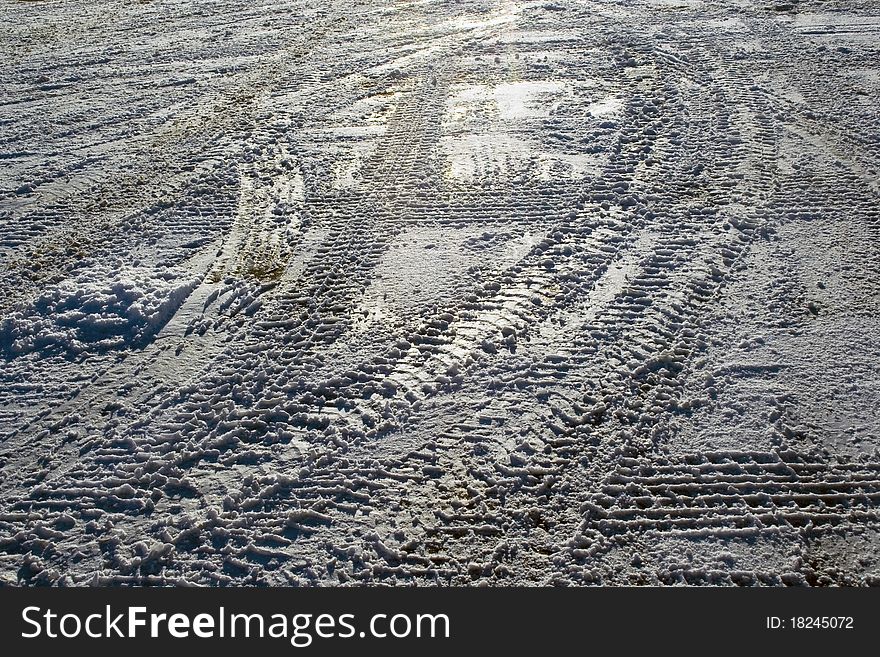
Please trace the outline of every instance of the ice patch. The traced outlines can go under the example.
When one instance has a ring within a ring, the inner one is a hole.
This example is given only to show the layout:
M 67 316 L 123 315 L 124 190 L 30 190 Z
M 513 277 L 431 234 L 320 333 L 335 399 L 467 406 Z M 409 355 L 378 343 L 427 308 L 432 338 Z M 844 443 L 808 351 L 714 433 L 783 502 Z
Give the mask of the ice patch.
M 447 162 L 446 176 L 451 180 L 468 183 L 477 180 L 488 179 L 499 175 L 513 178 L 517 174 L 539 180 L 548 181 L 559 179 L 579 179 L 599 173 L 600 157 L 586 153 L 566 153 L 555 151 L 541 152 L 532 141 L 507 133 L 492 133 L 442 137 L 440 143 Z
M 493 90 L 494 99 L 502 119 L 511 121 L 524 119 L 545 117 L 549 115 L 550 105 L 541 102 L 541 99 L 551 97 L 561 93 L 567 87 L 564 83 L 557 81 L 525 81 L 513 83 L 498 84 Z
M 602 159 L 592 152 L 587 152 L 574 143 L 548 148 L 542 139 L 547 130 L 545 122 L 574 91 L 566 82 L 552 80 L 535 80 L 488 85 L 456 85 L 447 99 L 442 127 L 445 133 L 439 140 L 440 150 L 445 160 L 445 174 L 448 179 L 464 183 L 501 177 L 519 181 L 529 178 L 544 181 L 564 179 L 579 179 L 598 174 Z M 591 105 L 589 109 L 594 118 L 619 112 L 623 104 L 617 97 L 607 97 Z
M 551 101 L 563 93 L 568 87 L 561 81 L 545 80 L 504 83 L 493 86 L 483 85 L 458 85 L 446 101 L 444 127 L 448 129 L 458 127 L 472 119 L 484 120 L 487 114 L 497 113 L 498 119 L 505 122 L 516 122 L 531 119 L 539 119 L 548 116 L 552 107 Z
M 594 103 L 589 106 L 588 110 L 592 116 L 597 117 L 609 116 L 618 113 L 623 107 L 623 102 L 620 98 L 613 96 L 608 96 Z

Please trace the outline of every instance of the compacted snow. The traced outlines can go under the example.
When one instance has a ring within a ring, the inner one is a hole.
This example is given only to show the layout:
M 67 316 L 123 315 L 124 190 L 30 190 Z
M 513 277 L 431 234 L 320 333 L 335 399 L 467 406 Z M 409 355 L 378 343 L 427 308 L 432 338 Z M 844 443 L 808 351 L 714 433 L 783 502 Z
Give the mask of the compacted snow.
M 880 208 L 880 7 L 875 1 L 517 0 L 121 0 L 9 1 L 0 9 L 0 581 L 24 584 L 542 584 L 864 585 L 880 583 Z

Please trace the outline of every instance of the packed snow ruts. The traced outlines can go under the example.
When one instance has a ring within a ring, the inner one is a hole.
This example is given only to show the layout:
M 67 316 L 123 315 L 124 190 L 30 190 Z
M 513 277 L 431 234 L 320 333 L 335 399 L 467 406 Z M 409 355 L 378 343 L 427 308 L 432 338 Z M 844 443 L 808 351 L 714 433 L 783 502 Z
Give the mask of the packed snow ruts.
M 878 254 L 879 10 L 873 2 L 518 1 L 347 2 L 205 0 L 146 2 L 5 2 L 0 145 L 0 577 L 9 584 L 109 584 L 549 584 L 868 585 L 880 583 L 880 371 Z

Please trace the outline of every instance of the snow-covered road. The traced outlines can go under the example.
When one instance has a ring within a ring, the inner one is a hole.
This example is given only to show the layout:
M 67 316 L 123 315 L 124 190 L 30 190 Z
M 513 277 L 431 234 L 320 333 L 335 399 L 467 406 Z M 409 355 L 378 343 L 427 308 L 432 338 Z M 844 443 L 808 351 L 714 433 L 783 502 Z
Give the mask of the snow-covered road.
M 24 584 L 727 584 L 880 584 L 880 67 L 880 6 L 872 0 L 731 1 L 669 0 L 427 0 L 404 2 L 357 0 L 4 0 L 0 6 L 0 511 L 0 580 Z

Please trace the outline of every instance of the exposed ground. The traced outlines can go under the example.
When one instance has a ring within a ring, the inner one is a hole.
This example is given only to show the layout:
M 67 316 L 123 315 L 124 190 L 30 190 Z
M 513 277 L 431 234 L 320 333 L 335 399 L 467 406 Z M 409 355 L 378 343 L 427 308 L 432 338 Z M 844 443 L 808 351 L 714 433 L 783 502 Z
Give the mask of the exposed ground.
M 4 1 L 0 5 L 0 545 L 0 579 L 18 584 L 768 584 L 880 584 L 880 206 L 880 4 L 870 1 L 559 0 L 555 2 L 326 0 Z

